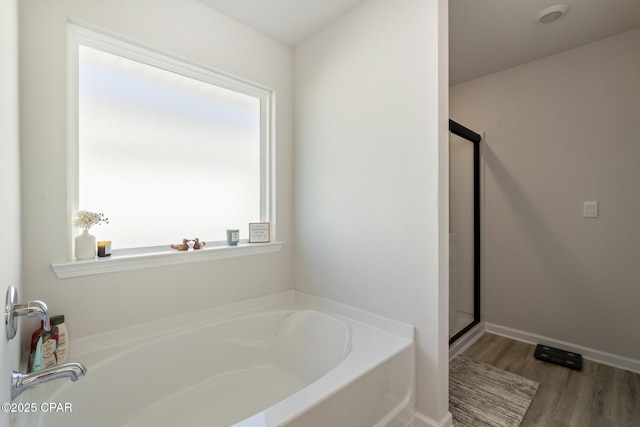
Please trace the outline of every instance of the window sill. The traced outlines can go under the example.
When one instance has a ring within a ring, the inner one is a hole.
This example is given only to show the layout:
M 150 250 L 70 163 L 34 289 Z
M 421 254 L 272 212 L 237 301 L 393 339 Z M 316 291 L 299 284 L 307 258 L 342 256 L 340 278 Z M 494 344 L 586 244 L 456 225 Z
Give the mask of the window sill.
M 108 257 L 85 260 L 75 260 L 51 264 L 52 268 L 59 279 L 67 278 L 149 268 L 172 265 L 208 261 L 220 259 L 269 253 L 279 252 L 285 242 L 273 242 L 271 243 L 241 243 L 236 247 L 222 246 L 206 247 L 200 250 L 182 251 L 160 248 L 148 249 L 144 252 L 131 252 L 125 251 L 114 253 Z

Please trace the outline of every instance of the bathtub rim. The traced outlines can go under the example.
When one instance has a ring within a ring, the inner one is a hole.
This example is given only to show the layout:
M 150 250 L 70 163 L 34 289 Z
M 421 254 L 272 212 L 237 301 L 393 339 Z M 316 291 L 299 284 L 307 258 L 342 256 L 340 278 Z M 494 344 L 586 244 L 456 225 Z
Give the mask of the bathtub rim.
M 71 339 L 68 360 L 72 360 L 107 350 L 117 352 L 118 350 L 164 338 L 169 334 L 173 334 L 225 320 L 262 311 L 270 307 L 287 306 L 287 309 L 306 309 L 324 311 L 338 317 L 357 322 L 409 340 L 414 341 L 414 326 L 378 315 L 352 306 L 309 294 L 296 290 L 289 290 L 241 301 L 156 320 L 76 339 Z

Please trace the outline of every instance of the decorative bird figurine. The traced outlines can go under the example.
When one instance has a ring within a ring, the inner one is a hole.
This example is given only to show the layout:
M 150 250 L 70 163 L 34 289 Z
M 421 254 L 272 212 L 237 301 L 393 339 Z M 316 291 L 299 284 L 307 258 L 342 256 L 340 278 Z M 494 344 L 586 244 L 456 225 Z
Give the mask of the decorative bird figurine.
M 192 248 L 196 250 L 203 248 L 206 244 L 203 240 L 202 242 L 197 238 L 188 240 L 190 239 L 183 238 L 181 244 L 170 244 L 171 248 L 180 251 L 186 251 Z

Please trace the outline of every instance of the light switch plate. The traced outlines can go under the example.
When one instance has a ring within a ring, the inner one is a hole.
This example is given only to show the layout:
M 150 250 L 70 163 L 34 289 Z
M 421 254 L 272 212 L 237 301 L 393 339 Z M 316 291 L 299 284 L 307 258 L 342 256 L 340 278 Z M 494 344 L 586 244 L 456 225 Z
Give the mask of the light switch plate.
M 597 218 L 598 216 L 598 202 L 596 201 L 585 201 L 584 203 L 584 207 L 583 216 L 586 218 Z

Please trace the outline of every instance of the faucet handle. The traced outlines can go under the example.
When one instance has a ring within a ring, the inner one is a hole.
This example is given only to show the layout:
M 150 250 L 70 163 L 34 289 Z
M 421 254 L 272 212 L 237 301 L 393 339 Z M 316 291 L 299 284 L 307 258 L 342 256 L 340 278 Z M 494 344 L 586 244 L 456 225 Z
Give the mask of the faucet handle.
M 6 295 L 5 306 L 5 327 L 8 340 L 16 336 L 17 328 L 17 322 L 14 317 L 24 316 L 29 317 L 37 317 L 43 320 L 43 329 L 46 331 L 50 331 L 50 319 L 47 306 L 44 302 L 37 300 L 32 300 L 25 304 L 17 304 L 17 291 L 15 287 L 9 284 Z

